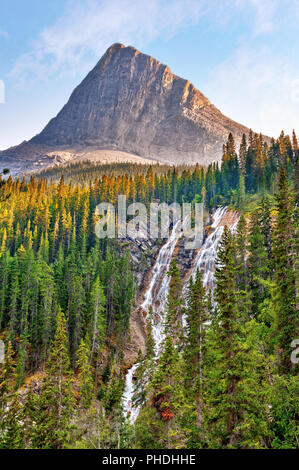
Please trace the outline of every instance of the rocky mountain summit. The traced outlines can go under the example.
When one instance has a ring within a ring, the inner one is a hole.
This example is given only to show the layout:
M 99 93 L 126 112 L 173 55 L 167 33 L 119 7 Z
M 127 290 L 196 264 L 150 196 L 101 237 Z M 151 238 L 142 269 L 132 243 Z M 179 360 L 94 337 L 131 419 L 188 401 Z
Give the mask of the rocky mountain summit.
M 13 166 L 17 171 L 43 168 L 52 164 L 58 164 L 84 158 L 86 153 L 101 161 L 102 150 L 111 151 L 111 162 L 116 152 L 126 153 L 127 161 L 138 161 L 138 157 L 170 164 L 195 163 L 207 164 L 221 158 L 223 144 L 227 139 L 229 132 L 233 133 L 237 142 L 248 129 L 226 117 L 199 91 L 188 81 L 173 74 L 169 67 L 130 46 L 126 47 L 122 44 L 114 44 L 106 52 L 94 68 L 73 92 L 68 102 L 54 119 L 49 122 L 42 132 L 29 141 L 0 153 L 1 166 Z

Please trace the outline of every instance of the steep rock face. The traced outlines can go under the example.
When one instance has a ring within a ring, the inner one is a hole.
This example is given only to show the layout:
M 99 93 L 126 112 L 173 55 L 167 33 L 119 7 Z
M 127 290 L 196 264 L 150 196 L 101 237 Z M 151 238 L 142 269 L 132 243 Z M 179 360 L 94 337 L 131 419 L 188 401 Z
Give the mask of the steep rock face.
M 50 145 L 72 145 L 81 144 L 92 145 L 125 151 L 146 157 L 174 163 L 201 161 L 202 163 L 218 159 L 221 153 L 223 143 L 231 130 L 238 137 L 249 130 L 225 117 L 212 105 L 204 95 L 194 88 L 190 82 L 172 74 L 169 68 L 151 57 L 141 53 L 132 47 L 126 47 L 120 43 L 110 47 L 96 66 L 75 90 L 66 106 L 61 111 L 32 142 Z
M 40 159 L 37 166 L 49 165 L 51 161 L 47 156 L 57 150 L 57 154 L 71 148 L 73 153 L 86 148 L 119 150 L 146 158 L 173 164 L 198 162 L 205 164 L 221 159 L 222 145 L 227 139 L 229 132 L 233 133 L 238 143 L 243 133 L 248 133 L 248 129 L 227 118 L 199 91 L 188 81 L 172 74 L 169 67 L 129 46 L 114 44 L 107 51 L 95 67 L 74 91 L 68 102 L 54 119 L 50 121 L 43 131 L 29 142 L 2 153 L 0 155 L 30 160 L 30 155 L 40 154 Z

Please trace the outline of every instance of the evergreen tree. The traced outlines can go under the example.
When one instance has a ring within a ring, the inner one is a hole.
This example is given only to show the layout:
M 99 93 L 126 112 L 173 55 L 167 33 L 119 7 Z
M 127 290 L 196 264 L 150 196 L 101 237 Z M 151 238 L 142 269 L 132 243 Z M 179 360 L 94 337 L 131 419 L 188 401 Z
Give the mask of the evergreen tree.
M 9 399 L 14 389 L 15 381 L 15 371 L 16 365 L 14 357 L 13 358 L 14 354 L 11 343 L 9 340 L 6 351 L 4 359 L 4 363 L 0 365 L 0 414 L 4 410 L 8 399 Z
M 100 359 L 99 356 L 104 339 L 106 320 L 104 313 L 104 308 L 106 300 L 100 280 L 100 278 L 98 275 L 91 289 L 91 313 L 89 322 L 90 326 L 91 344 L 91 360 L 95 354 L 97 359 Z
M 205 352 L 206 328 L 206 323 L 208 319 L 207 312 L 206 297 L 204 288 L 202 282 L 200 271 L 197 270 L 194 283 L 191 276 L 189 284 L 187 305 L 185 317 L 186 319 L 186 342 L 184 352 L 185 368 L 186 391 L 194 400 L 196 411 L 196 416 L 197 426 L 201 427 L 202 415 L 203 385 L 203 368 Z
M 85 342 L 82 338 L 77 352 L 77 361 L 76 365 L 78 369 L 78 375 L 80 391 L 80 398 L 84 408 L 88 408 L 91 404 L 94 394 L 95 388 L 92 377 L 92 373 L 91 368 L 89 364 L 89 358 L 90 352 L 87 344 L 88 338 Z
M 172 259 L 171 265 L 167 274 L 170 278 L 169 286 L 169 290 L 167 299 L 166 314 L 165 331 L 166 335 L 171 335 L 177 343 L 179 337 L 179 333 L 181 328 L 182 316 L 183 301 L 182 296 L 182 285 L 180 272 L 178 268 L 177 263 L 175 259 Z
M 158 367 L 148 388 L 148 394 L 150 398 L 151 405 L 144 408 L 137 419 L 135 431 L 136 437 L 137 447 L 148 448 L 182 448 L 186 447 L 188 439 L 188 433 L 184 430 L 183 421 L 183 411 L 189 415 L 189 409 L 184 397 L 182 375 L 182 364 L 179 354 L 174 345 L 171 337 L 167 336 L 164 342 L 163 351 L 160 357 Z
M 43 382 L 41 394 L 38 405 L 38 413 L 36 417 L 36 421 L 40 438 L 38 447 L 45 448 L 62 448 L 66 441 L 71 426 L 70 422 L 72 414 L 74 410 L 74 397 L 72 387 L 72 381 L 69 356 L 68 351 L 68 344 L 66 328 L 66 321 L 62 310 L 58 309 L 56 321 L 56 329 L 55 336 L 50 349 L 46 370 L 46 377 Z
M 27 326 L 21 336 L 19 349 L 17 366 L 16 369 L 16 387 L 18 388 L 23 384 L 25 376 L 27 357 L 28 335 Z
M 248 262 L 250 283 L 251 299 L 251 314 L 256 318 L 258 318 L 260 306 L 269 294 L 265 282 L 269 275 L 269 269 L 268 254 L 265 245 L 265 240 L 261 231 L 261 228 L 258 211 L 252 215 L 249 239 L 249 253 Z
M 247 223 L 245 218 L 243 214 L 241 214 L 237 227 L 235 239 L 235 249 L 236 271 L 236 284 L 238 300 L 238 304 L 243 313 L 243 316 L 247 314 L 250 308 L 249 306 L 250 302 L 249 285 L 249 273 L 247 257 L 248 252 L 247 251 L 248 238 L 247 229 Z
M 295 252 L 297 232 L 295 232 L 293 199 L 290 192 L 285 170 L 281 167 L 279 176 L 278 189 L 278 193 L 276 197 L 276 207 L 277 213 L 273 236 L 273 254 L 275 270 L 275 283 L 273 303 L 276 317 L 276 332 L 278 359 L 278 369 L 280 373 L 288 374 L 297 367 L 291 363 L 291 342 L 299 336 L 299 331 L 298 314 L 296 306 L 296 277 L 295 273 L 296 265 L 296 250 Z
M 266 406 L 264 388 L 263 384 L 265 372 L 262 355 L 257 347 L 257 326 L 254 320 L 246 323 L 243 312 L 238 309 L 236 290 L 236 270 L 234 260 L 234 241 L 231 232 L 225 227 L 217 258 L 215 298 L 217 305 L 217 322 L 209 334 L 209 344 L 205 372 L 206 376 L 204 422 L 206 445 L 210 447 L 230 448 L 247 447 L 263 447 L 268 436 L 266 416 Z
M 0 429 L 0 449 L 20 449 L 24 448 L 24 433 L 22 423 L 24 416 L 22 406 L 19 402 L 17 395 L 15 395 L 7 408 L 4 412 L 1 420 Z

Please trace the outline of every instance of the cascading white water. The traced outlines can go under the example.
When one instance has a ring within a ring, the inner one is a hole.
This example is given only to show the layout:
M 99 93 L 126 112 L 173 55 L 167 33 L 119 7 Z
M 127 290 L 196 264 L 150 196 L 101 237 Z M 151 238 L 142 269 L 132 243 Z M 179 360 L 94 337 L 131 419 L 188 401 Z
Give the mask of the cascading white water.
M 224 226 L 228 225 L 232 233 L 234 233 L 236 229 L 239 220 L 239 216 L 237 212 L 230 212 L 227 207 L 220 207 L 213 213 L 213 222 L 210 228 L 211 233 L 207 237 L 199 251 L 193 265 L 193 268 L 189 277 L 185 283 L 184 289 L 185 291 L 191 275 L 194 279 L 197 269 L 202 273 L 203 286 L 209 288 L 213 291 L 214 287 L 215 273 L 215 263 L 219 244 L 224 230 Z
M 146 312 L 148 315 L 150 307 L 152 307 L 152 333 L 155 344 L 156 357 L 159 355 L 161 347 L 164 337 L 163 328 L 165 312 L 165 308 L 170 280 L 167 275 L 171 262 L 173 253 L 176 245 L 181 234 L 181 223 L 179 220 L 173 228 L 171 235 L 160 251 L 152 271 L 151 281 L 144 297 L 144 300 L 141 306 Z
M 129 369 L 126 375 L 125 390 L 122 398 L 122 402 L 124 411 L 124 415 L 129 417 L 129 421 L 133 424 L 139 414 L 140 406 L 133 406 L 133 402 L 134 388 L 135 387 L 133 378 L 139 364 L 137 362 Z
M 178 221 L 173 228 L 171 234 L 166 243 L 162 246 L 151 272 L 151 280 L 145 295 L 141 307 L 148 315 L 150 307 L 152 307 L 152 333 L 155 344 L 155 352 L 157 357 L 159 355 L 164 336 L 163 332 L 165 307 L 170 279 L 167 275 L 175 247 L 181 235 L 181 221 Z M 122 401 L 125 416 L 129 416 L 130 423 L 134 423 L 139 413 L 139 406 L 133 406 L 134 387 L 134 374 L 139 364 L 134 364 L 128 371 L 126 377 L 125 389 Z
M 191 276 L 195 276 L 197 269 L 201 270 L 203 277 L 203 284 L 205 287 L 209 286 L 210 288 L 214 288 L 214 283 L 215 261 L 219 242 L 220 242 L 224 229 L 223 221 L 227 213 L 228 209 L 227 207 L 221 207 L 215 210 L 213 217 L 213 222 L 210 228 L 211 232 L 205 240 L 203 245 L 199 251 L 195 260 L 191 274 Z
M 171 235 L 167 241 L 162 247 L 152 270 L 151 280 L 145 295 L 141 306 L 148 315 L 150 307 L 152 307 L 152 332 L 155 345 L 156 358 L 160 355 L 162 343 L 164 338 L 164 327 L 165 311 L 170 279 L 167 275 L 172 259 L 173 253 L 181 234 L 181 223 L 177 222 L 173 228 Z M 184 286 L 185 291 L 189 277 L 194 276 L 198 268 L 203 274 L 203 284 L 213 289 L 214 285 L 215 261 L 219 242 L 223 233 L 225 223 L 229 224 L 231 230 L 235 231 L 239 218 L 237 213 L 228 212 L 228 207 L 221 207 L 216 210 L 213 215 L 213 222 L 210 228 L 211 232 L 204 242 L 195 259 L 191 273 Z M 133 406 L 133 399 L 135 386 L 133 380 L 138 364 L 134 364 L 128 371 L 126 377 L 125 390 L 122 402 L 125 416 L 129 416 L 130 423 L 134 423 L 139 413 L 140 406 Z

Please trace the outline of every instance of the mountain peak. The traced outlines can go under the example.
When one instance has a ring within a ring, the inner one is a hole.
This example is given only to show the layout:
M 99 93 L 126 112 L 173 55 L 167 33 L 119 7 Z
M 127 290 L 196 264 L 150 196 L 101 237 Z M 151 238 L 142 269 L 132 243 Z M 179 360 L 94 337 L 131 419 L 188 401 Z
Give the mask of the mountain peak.
M 119 49 L 127 47 L 124 44 L 120 43 L 113 43 L 107 50 L 109 51 L 110 49 L 110 51 Z
M 244 133 L 248 134 L 248 129 L 222 115 L 218 109 L 211 105 L 208 99 L 187 80 L 173 74 L 168 66 L 130 46 L 119 43 L 115 43 L 110 46 L 94 68 L 74 91 L 69 100 L 56 117 L 50 121 L 43 131 L 28 142 L 28 153 L 35 155 L 43 149 L 47 148 L 49 153 L 70 148 L 73 155 L 75 148 L 86 149 L 90 148 L 120 151 L 170 164 L 195 163 L 208 164 L 221 158 L 223 144 L 227 139 L 230 132 L 234 134 L 237 145 Z M 11 150 L 12 155 L 24 155 L 26 144 Z

